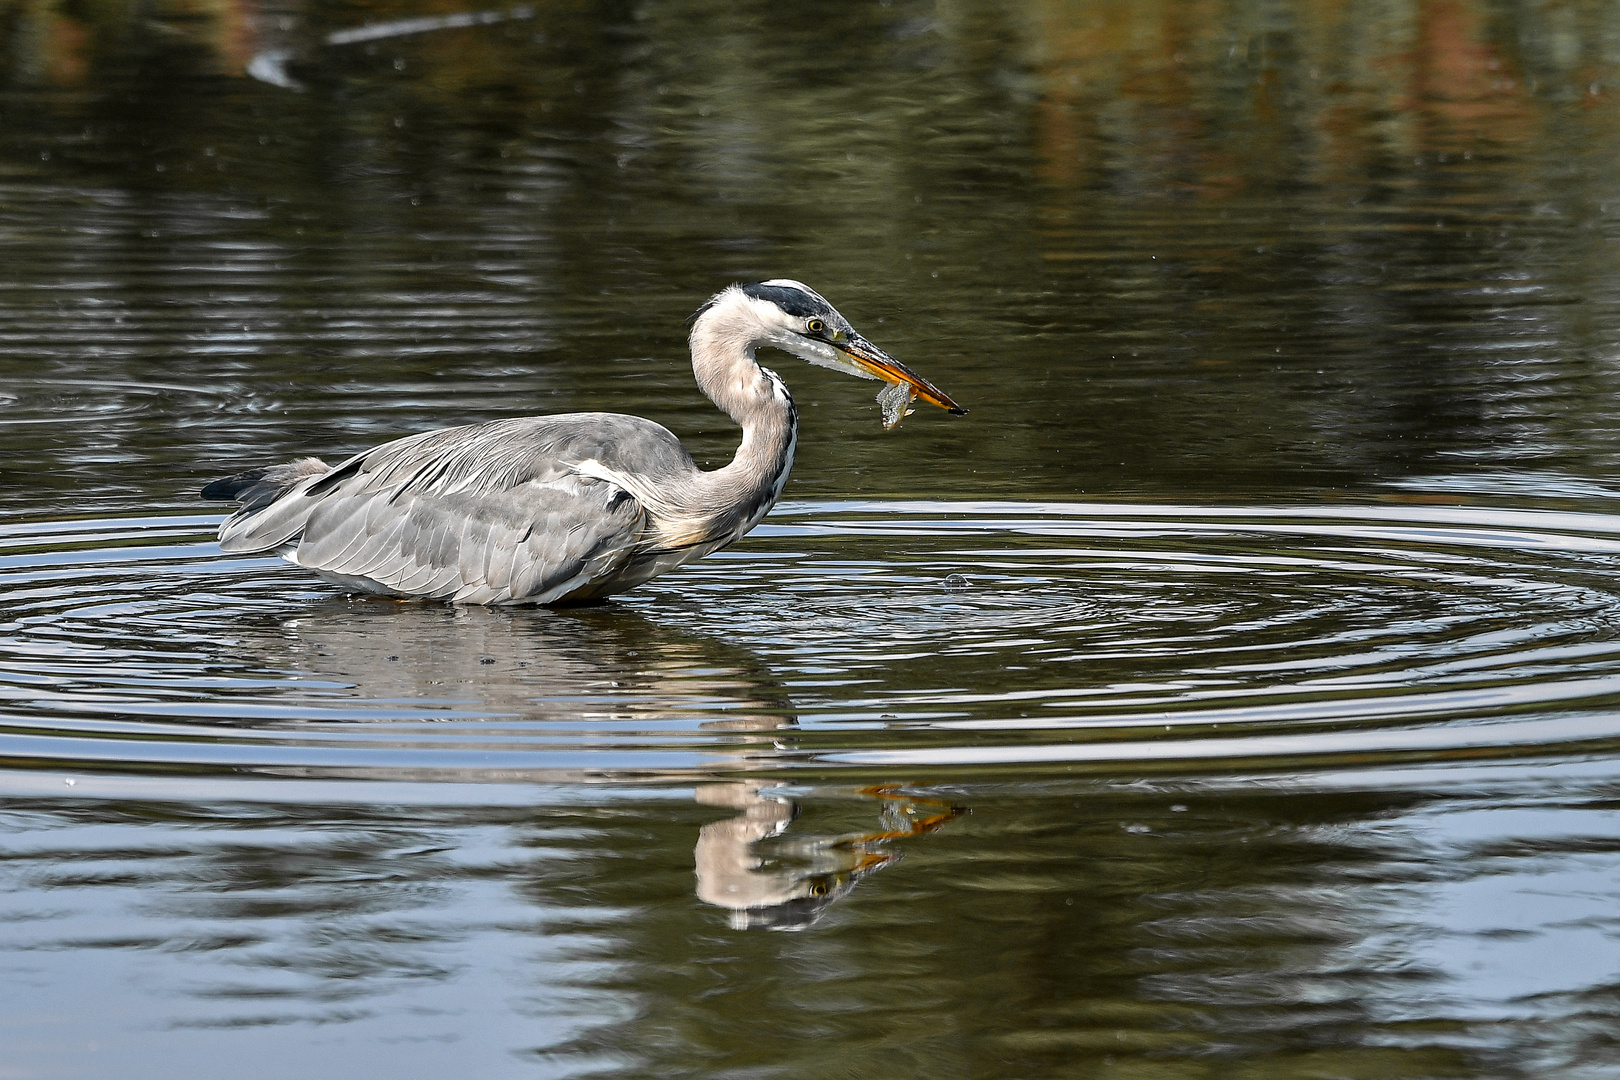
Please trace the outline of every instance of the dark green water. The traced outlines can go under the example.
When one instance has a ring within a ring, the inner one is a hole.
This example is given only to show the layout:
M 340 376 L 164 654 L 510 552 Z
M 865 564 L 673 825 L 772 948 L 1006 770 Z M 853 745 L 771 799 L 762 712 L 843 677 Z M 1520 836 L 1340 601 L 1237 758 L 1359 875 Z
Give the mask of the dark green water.
M 1620 1072 L 1620 353 L 1620 10 L 1600 3 L 831 5 L 624 3 L 497 8 L 161 2 L 135 5 L 0 3 L 0 1076 L 43 1077 L 1616 1077 Z M 927 408 L 884 434 L 872 385 L 775 357 L 802 414 L 799 458 L 782 505 L 744 542 L 596 609 L 495 611 L 353 599 L 277 560 L 223 556 L 198 486 L 231 470 L 496 416 L 606 408 L 664 422 L 709 466 L 728 460 L 738 434 L 692 385 L 682 321 L 731 280 L 804 279 L 868 335 L 972 410 L 961 419 Z

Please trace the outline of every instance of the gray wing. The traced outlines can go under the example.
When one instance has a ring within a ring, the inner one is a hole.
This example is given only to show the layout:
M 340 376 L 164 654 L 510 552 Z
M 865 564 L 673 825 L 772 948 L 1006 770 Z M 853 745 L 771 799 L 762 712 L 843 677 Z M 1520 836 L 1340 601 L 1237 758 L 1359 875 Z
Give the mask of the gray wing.
M 275 551 L 333 580 L 371 591 L 481 603 L 548 603 L 603 583 L 630 563 L 647 523 L 646 511 L 631 494 L 613 483 L 577 472 L 572 465 L 593 458 L 653 479 L 696 468 L 673 434 L 652 422 L 614 414 L 574 414 L 566 416 L 524 418 L 424 433 L 380 446 L 316 475 L 287 475 L 292 485 L 267 505 L 245 508 L 221 525 L 220 546 L 231 552 Z

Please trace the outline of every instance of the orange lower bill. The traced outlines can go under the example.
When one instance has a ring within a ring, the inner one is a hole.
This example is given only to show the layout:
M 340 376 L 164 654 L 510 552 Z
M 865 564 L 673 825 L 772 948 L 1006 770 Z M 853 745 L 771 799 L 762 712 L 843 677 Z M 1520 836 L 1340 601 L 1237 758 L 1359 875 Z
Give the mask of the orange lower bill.
M 914 389 L 917 396 L 956 415 L 965 415 L 967 411 L 927 380 L 913 372 L 904 365 L 864 342 L 852 342 L 847 346 L 839 346 L 840 350 L 861 368 L 876 377 L 890 383 L 905 383 Z

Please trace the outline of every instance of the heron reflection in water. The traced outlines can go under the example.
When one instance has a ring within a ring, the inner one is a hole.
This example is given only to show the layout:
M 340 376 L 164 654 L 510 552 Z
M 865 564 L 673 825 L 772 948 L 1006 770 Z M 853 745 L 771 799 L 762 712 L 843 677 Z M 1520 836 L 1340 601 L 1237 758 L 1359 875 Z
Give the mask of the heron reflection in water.
M 586 782 L 608 772 L 621 748 L 637 756 L 637 771 L 659 773 L 659 764 L 644 758 L 650 736 L 675 748 L 665 779 L 689 776 L 678 759 L 696 750 L 712 758 L 712 772 L 742 778 L 696 784 L 696 802 L 732 815 L 700 826 L 692 853 L 697 897 L 726 911 L 736 929 L 803 929 L 865 878 L 900 858 L 894 842 L 935 832 L 965 810 L 892 787 L 814 791 L 815 807 L 856 795 L 875 815 L 874 827 L 857 831 L 827 829 L 814 814 L 801 818 L 800 802 L 751 772 L 778 769 L 784 756 L 801 749 L 792 695 L 761 658 L 739 642 L 662 625 L 633 610 L 500 608 L 397 605 L 370 598 L 331 598 L 301 610 L 296 621 L 272 615 L 241 621 L 231 647 L 266 671 L 298 672 L 265 722 L 290 747 L 313 745 L 318 750 L 303 764 L 265 764 L 249 771 L 276 777 L 380 779 L 411 782 Z M 330 737 L 365 725 L 367 745 L 389 755 L 384 764 L 335 765 L 321 757 Z
M 873 831 L 798 837 L 775 844 L 767 861 L 758 846 L 782 835 L 798 816 L 798 806 L 786 797 L 767 795 L 763 781 L 747 780 L 699 786 L 698 802 L 741 810 L 741 815 L 703 826 L 695 850 L 698 897 L 705 902 L 729 910 L 732 927 L 795 930 L 808 927 L 864 877 L 900 859 L 900 853 L 886 846 L 890 841 L 933 832 L 966 811 L 943 801 L 907 795 L 888 787 L 862 788 L 858 794 L 880 801 L 880 828 Z
M 471 604 L 561 604 L 593 601 L 623 591 L 731 543 L 753 529 L 780 497 L 791 466 L 797 439 L 797 412 L 782 378 L 755 362 L 758 348 L 771 345 L 815 364 L 887 383 L 880 395 L 886 427 L 897 425 L 914 395 L 958 415 L 965 411 L 941 391 L 865 339 L 819 294 L 797 281 L 780 279 L 726 288 L 694 314 L 689 344 L 698 387 L 742 427 L 742 441 L 731 464 L 711 472 L 700 469 L 674 435 L 656 423 L 626 414 L 588 413 L 509 419 L 412 435 L 363 452 L 332 468 L 314 457 L 245 472 L 206 485 L 203 497 L 241 504 L 219 529 L 225 552 L 277 554 L 347 589 L 390 596 L 436 598 Z

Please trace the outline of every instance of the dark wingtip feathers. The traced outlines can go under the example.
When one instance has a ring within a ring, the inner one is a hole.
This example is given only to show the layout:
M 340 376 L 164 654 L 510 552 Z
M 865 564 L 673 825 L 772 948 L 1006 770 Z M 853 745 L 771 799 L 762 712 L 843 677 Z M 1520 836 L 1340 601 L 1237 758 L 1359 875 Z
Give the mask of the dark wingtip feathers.
M 260 468 L 247 471 L 213 481 L 205 485 L 200 492 L 201 499 L 214 501 L 234 501 L 240 493 L 263 478 L 268 469 Z
M 210 482 L 201 489 L 200 494 L 203 499 L 214 501 L 235 501 L 249 509 L 257 509 L 268 505 L 304 479 L 327 472 L 329 467 L 317 458 L 306 458 L 285 464 L 249 470 Z

